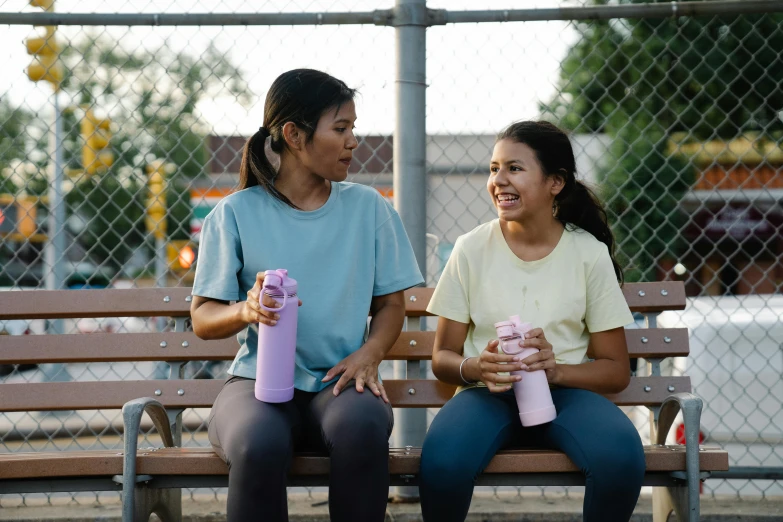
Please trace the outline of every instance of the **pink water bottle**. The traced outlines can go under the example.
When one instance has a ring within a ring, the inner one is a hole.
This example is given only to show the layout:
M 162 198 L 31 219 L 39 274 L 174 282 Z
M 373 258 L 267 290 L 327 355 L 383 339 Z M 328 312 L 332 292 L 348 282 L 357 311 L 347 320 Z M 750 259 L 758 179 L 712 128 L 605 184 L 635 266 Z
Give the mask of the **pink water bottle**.
M 260 308 L 278 313 L 280 317 L 275 326 L 258 323 L 257 366 L 255 388 L 255 397 L 261 401 L 271 403 L 287 402 L 294 397 L 294 377 L 298 310 L 297 281 L 288 277 L 286 269 L 266 270 L 261 295 L 269 295 L 280 304 L 280 308 L 270 308 L 265 306 L 261 298 Z
M 521 380 L 513 383 L 513 387 L 520 414 L 520 419 L 523 426 L 533 426 L 553 421 L 557 417 L 546 375 L 544 369 L 531 372 L 520 370 L 510 373 L 515 376 L 522 376 Z M 525 334 L 532 329 L 532 324 L 521 322 L 519 316 L 510 316 L 510 321 L 499 322 L 494 325 L 500 342 L 500 347 L 503 353 L 510 355 L 518 355 L 523 359 L 540 351 L 535 348 L 524 348 L 518 344 Z

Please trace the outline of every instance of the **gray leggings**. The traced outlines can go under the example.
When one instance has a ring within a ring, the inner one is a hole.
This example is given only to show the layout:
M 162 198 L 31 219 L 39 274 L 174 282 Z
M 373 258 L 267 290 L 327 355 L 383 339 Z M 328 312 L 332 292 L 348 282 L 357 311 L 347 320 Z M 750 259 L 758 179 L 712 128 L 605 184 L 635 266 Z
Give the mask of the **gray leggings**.
M 254 380 L 234 376 L 225 383 L 214 404 L 208 421 L 210 442 L 217 453 L 229 465 L 229 486 L 227 506 L 227 522 L 254 521 L 288 521 L 286 478 L 294 451 L 318 451 L 330 454 L 329 509 L 331 521 L 384 521 L 389 488 L 388 441 L 393 425 L 392 407 L 366 389 L 363 393 L 357 392 L 353 381 L 336 397 L 332 394 L 333 385 L 317 393 L 295 391 L 294 399 L 286 403 L 274 404 L 260 402 L 254 398 Z

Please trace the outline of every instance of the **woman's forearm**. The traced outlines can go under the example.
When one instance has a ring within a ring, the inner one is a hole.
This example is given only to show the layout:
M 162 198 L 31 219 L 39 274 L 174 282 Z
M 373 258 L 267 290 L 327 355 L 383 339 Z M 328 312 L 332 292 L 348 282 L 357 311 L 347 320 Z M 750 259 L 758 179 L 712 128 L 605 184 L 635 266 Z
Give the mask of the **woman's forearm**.
M 626 388 L 630 381 L 630 367 L 626 364 L 609 359 L 598 359 L 594 361 L 578 364 L 557 364 L 555 372 L 555 377 L 550 383 L 559 386 L 584 389 L 602 394 L 609 393 L 618 393 Z
M 479 357 L 470 357 L 463 365 L 464 356 L 452 350 L 444 349 L 436 352 L 433 357 L 432 366 L 433 373 L 439 380 L 452 385 L 466 385 L 465 381 L 472 382 L 478 382 L 482 376 L 479 367 Z M 464 381 L 460 375 L 460 366 L 462 364 L 462 374 Z
M 191 314 L 194 333 L 201 339 L 210 340 L 227 338 L 235 335 L 245 328 L 248 323 L 242 319 L 241 310 L 242 312 L 243 302 L 232 304 L 212 300 L 208 300 L 202 304 L 195 310 Z
M 405 315 L 405 311 L 404 300 L 400 303 L 392 302 L 385 303 L 375 310 L 370 323 L 369 334 L 364 346 L 368 349 L 373 350 L 380 359 L 384 358 L 398 338 L 403 327 Z

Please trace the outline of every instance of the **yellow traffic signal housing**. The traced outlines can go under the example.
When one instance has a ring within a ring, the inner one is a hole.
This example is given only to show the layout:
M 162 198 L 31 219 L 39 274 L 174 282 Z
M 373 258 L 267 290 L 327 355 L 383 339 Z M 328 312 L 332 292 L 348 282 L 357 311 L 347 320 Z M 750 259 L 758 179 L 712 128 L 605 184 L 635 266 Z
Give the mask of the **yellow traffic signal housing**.
M 157 239 L 165 238 L 167 229 L 166 218 L 165 170 L 165 164 L 161 161 L 155 161 L 147 166 L 149 195 L 147 203 L 146 229 Z
M 171 270 L 175 272 L 184 272 L 189 270 L 194 266 L 197 255 L 197 245 L 191 244 L 190 240 L 174 240 L 167 243 L 167 253 L 168 265 Z
M 26 40 L 27 53 L 33 56 L 33 61 L 27 70 L 28 76 L 32 82 L 46 81 L 52 84 L 57 91 L 63 78 L 63 68 L 58 58 L 60 53 L 60 47 L 55 37 L 56 26 L 45 26 L 46 34 L 42 37 L 33 37 Z
M 60 52 L 60 48 L 55 36 L 56 29 L 55 26 L 45 26 L 46 35 L 42 37 L 33 37 L 26 40 L 27 53 L 31 55 L 36 55 L 57 56 Z
M 63 77 L 63 69 L 56 57 L 46 56 L 36 56 L 33 62 L 28 66 L 27 73 L 30 80 L 34 82 L 45 81 L 49 82 L 58 90 Z
M 97 119 L 91 109 L 87 109 L 84 116 L 81 121 L 81 133 L 84 143 L 82 149 L 82 165 L 87 175 L 93 175 L 100 171 L 104 171 L 113 165 L 114 161 L 114 156 L 111 150 L 107 150 L 111 136 L 110 127 L 111 123 L 109 119 Z
M 17 201 L 18 210 L 17 227 L 17 231 L 23 236 L 29 238 L 33 236 L 37 231 L 36 214 L 37 216 L 37 198 L 22 198 Z
M 49 11 L 53 10 L 54 0 L 30 0 L 30 5 L 37 7 L 41 7 L 43 10 Z

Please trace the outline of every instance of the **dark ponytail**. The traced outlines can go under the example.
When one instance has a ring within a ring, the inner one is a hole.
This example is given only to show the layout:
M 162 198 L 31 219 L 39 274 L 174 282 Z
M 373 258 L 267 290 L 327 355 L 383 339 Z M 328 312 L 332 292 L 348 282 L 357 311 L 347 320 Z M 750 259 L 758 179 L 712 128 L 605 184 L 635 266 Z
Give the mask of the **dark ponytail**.
M 623 273 L 615 258 L 615 240 L 608 223 L 607 214 L 601 202 L 590 188 L 576 178 L 576 165 L 572 147 L 567 135 L 553 124 L 542 121 L 525 121 L 512 124 L 498 135 L 497 141 L 507 139 L 528 145 L 536 154 L 545 176 L 561 176 L 565 183 L 564 187 L 555 199 L 553 211 L 556 218 L 565 226 L 572 230 L 577 227 L 589 232 L 608 247 L 617 279 L 622 284 L 624 280 Z
M 290 121 L 305 133 L 307 143 L 311 141 L 321 116 L 330 109 L 339 110 L 342 104 L 353 100 L 356 92 L 340 80 L 320 71 L 309 69 L 296 69 L 282 74 L 272 84 L 267 94 L 265 102 L 263 126 L 247 141 L 244 148 L 239 172 L 240 176 L 239 190 L 259 185 L 275 198 L 292 207 L 297 208 L 290 200 L 276 189 L 274 183 L 277 176 L 277 170 L 268 159 L 266 151 L 266 140 L 270 137 L 270 150 L 279 155 L 284 149 L 283 126 Z

